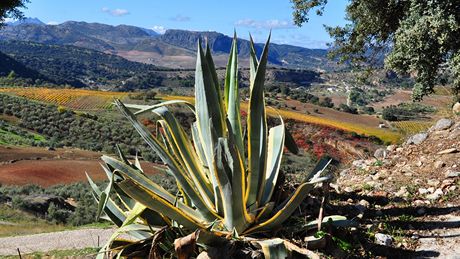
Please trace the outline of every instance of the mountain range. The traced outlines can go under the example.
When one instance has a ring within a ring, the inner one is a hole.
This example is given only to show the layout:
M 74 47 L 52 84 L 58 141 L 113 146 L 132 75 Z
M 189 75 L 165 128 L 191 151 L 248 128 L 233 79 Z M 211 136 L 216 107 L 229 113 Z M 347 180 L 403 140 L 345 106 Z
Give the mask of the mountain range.
M 225 66 L 227 58 L 231 45 L 232 37 L 216 32 L 201 32 L 182 30 L 168 30 L 163 34 L 159 34 L 149 29 L 126 25 L 111 26 L 106 24 L 69 21 L 55 25 L 48 25 L 35 18 L 29 18 L 9 25 L 0 30 L 0 40 L 30 41 L 44 44 L 61 45 L 70 45 L 99 51 L 120 56 L 132 61 L 140 62 L 170 68 L 194 68 L 197 43 L 199 38 L 206 39 L 214 54 L 216 66 Z M 326 59 L 327 50 L 321 49 L 309 49 L 290 45 L 270 44 L 269 61 L 271 65 L 289 68 L 299 68 L 315 70 L 331 70 L 337 68 L 336 62 Z M 249 40 L 239 39 L 238 44 L 241 64 L 243 67 L 248 65 L 247 58 L 249 54 Z M 257 53 L 262 52 L 263 44 L 257 43 L 255 47 Z

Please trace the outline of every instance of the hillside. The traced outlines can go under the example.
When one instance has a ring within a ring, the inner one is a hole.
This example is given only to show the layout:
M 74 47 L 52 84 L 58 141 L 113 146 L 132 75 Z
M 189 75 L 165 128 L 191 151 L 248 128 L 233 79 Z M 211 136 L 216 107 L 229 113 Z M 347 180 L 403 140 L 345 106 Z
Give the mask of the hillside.
M 123 25 L 113 26 L 104 24 L 69 21 L 58 25 L 45 25 L 34 20 L 34 22 L 26 22 L 7 26 L 0 31 L 0 40 L 11 40 L 28 41 L 46 44 L 63 45 L 70 45 L 87 48 L 119 55 L 131 60 L 163 66 L 189 68 L 193 68 L 196 45 L 198 38 L 207 38 L 212 50 L 216 53 L 215 58 L 218 66 L 226 65 L 224 55 L 229 53 L 232 38 L 221 33 L 215 32 L 198 32 L 182 30 L 169 30 L 163 35 L 159 35 L 150 30 L 133 26 Z M 294 68 L 333 70 L 337 68 L 336 63 L 326 58 L 327 51 L 323 49 L 310 49 L 288 45 L 271 44 L 271 49 L 269 55 L 269 60 L 272 65 Z M 249 53 L 249 40 L 239 39 L 240 57 L 247 57 Z M 256 52 L 261 52 L 263 44 L 256 44 Z
M 28 78 L 35 80 L 40 79 L 46 81 L 50 80 L 44 76 L 36 71 L 27 67 L 23 64 L 19 62 L 11 57 L 1 52 L 0 53 L 0 77 L 5 77 L 9 75 L 13 70 L 16 78 L 17 77 Z
M 414 249 L 417 258 L 437 257 L 442 258 L 450 258 L 460 252 L 458 247 L 460 230 L 459 225 L 459 212 L 458 208 L 460 175 L 458 164 L 460 157 L 460 120 L 456 119 L 442 119 L 425 132 L 419 133 L 407 139 L 405 143 L 399 146 L 391 145 L 376 151 L 373 158 L 354 161 L 351 167 L 341 172 L 337 180 L 336 188 L 339 197 L 344 197 L 338 206 L 347 207 L 347 211 L 354 215 L 361 214 L 357 217 L 366 224 L 368 232 L 375 234 L 376 241 L 378 233 L 385 241 L 386 254 L 399 258 L 412 258 L 411 256 L 400 254 L 405 249 Z
M 156 86 L 151 82 L 140 81 L 137 79 L 157 68 L 153 66 L 130 61 L 120 57 L 89 49 L 72 46 L 50 45 L 29 42 L 15 41 L 4 41 L 0 46 L 0 52 L 4 53 L 0 58 L 0 75 L 6 76 L 12 70 L 21 77 L 35 79 L 42 79 L 47 80 L 57 85 L 67 85 L 75 87 L 95 87 L 111 85 L 115 88 L 122 88 L 126 83 L 131 88 L 142 88 Z M 153 75 L 148 78 L 153 81 L 157 76 Z

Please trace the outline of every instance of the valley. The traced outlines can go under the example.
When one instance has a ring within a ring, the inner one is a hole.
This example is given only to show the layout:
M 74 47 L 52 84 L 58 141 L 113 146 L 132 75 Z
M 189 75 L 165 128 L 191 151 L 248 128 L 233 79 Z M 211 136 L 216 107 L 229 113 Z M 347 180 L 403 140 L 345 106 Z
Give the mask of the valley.
M 171 194 L 160 198 L 183 202 L 185 191 L 177 186 L 168 166 L 173 165 L 182 170 L 201 165 L 209 172 L 209 165 L 182 160 L 178 154 L 197 161 L 206 156 L 197 151 L 189 157 L 188 150 L 194 150 L 199 143 L 196 138 L 216 134 L 213 109 L 209 110 L 211 132 L 196 133 L 195 114 L 199 111 L 182 104 L 169 105 L 167 116 L 173 115 L 177 119 L 157 121 L 162 110 L 140 114 L 135 128 L 123 115 L 115 101 L 145 107 L 176 100 L 194 104 L 200 73 L 208 73 L 216 92 L 223 92 L 230 73 L 237 73 L 235 103 L 241 106 L 236 115 L 241 122 L 241 143 L 252 146 L 248 131 L 252 123 L 250 106 L 254 85 L 250 66 L 251 42 L 242 38 L 237 41 L 239 65 L 230 72 L 226 68 L 232 45 L 232 37 L 213 31 L 167 30 L 162 34 L 141 27 L 70 21 L 54 25 L 49 25 L 36 21 L 5 25 L 0 31 L 0 225 L 10 226 L 0 232 L 0 236 L 12 236 L 73 229 L 83 226 L 108 227 L 95 215 L 101 212 L 93 197 L 101 201 L 101 193 L 120 189 L 122 169 L 102 163 L 101 156 L 117 157 L 145 182 L 152 181 Z M 364 70 L 355 70 L 327 57 L 328 49 L 311 49 L 283 44 L 271 44 L 258 105 L 264 104 L 263 120 L 269 128 L 279 123 L 279 117 L 283 118 L 286 131 L 281 139 L 269 134 L 268 144 L 283 143 L 278 151 L 284 156 L 279 165 L 273 164 L 285 186 L 276 181 L 272 183 L 280 193 L 274 199 L 281 199 L 311 176 L 309 172 L 330 159 L 330 166 L 323 171 L 331 175 L 326 189 L 314 191 L 294 214 L 294 220 L 301 220 L 303 211 L 309 211 L 309 220 L 326 211 L 328 216 L 338 212 L 359 222 L 358 233 L 350 230 L 333 234 L 345 238 L 353 237 L 361 246 L 355 253 L 367 254 L 367 249 L 383 254 L 369 242 L 377 232 L 391 233 L 399 244 L 390 251 L 404 255 L 407 249 L 415 249 L 417 243 L 403 234 L 427 234 L 421 230 L 405 232 L 393 223 L 401 218 L 416 224 L 425 214 L 413 210 L 422 208 L 434 213 L 428 206 L 447 205 L 457 202 L 458 176 L 447 176 L 448 168 L 456 168 L 457 164 L 449 160 L 458 160 L 458 130 L 460 125 L 452 111 L 452 92 L 443 84 L 436 85 L 434 93 L 419 102 L 412 102 L 413 77 L 384 69 L 381 64 L 371 75 L 363 78 Z M 212 66 L 195 69 L 198 40 L 206 41 L 214 59 Z M 123 192 L 118 196 L 125 211 L 120 210 L 116 214 L 128 217 L 134 208 Z M 168 163 L 162 161 L 165 155 L 153 152 L 152 146 L 175 154 Z M 420 132 L 429 132 L 419 144 L 409 143 L 407 139 Z M 431 165 L 423 170 L 415 184 L 410 183 L 415 169 L 426 164 Z M 178 148 L 181 138 L 174 138 L 176 133 L 182 137 L 192 136 L 185 149 Z M 432 168 L 432 156 L 448 161 L 438 168 Z M 431 184 L 420 178 L 436 177 L 450 181 Z M 441 129 L 437 127 L 441 118 L 451 118 L 449 127 Z M 223 145 L 211 147 L 227 155 L 234 152 Z M 332 199 L 325 205 L 316 198 L 323 194 Z M 255 43 L 254 52 L 259 56 L 263 50 L 263 44 Z M 101 189 L 94 192 L 94 185 L 89 185 L 86 173 Z M 379 212 L 395 209 L 383 221 Z M 243 150 L 240 166 L 250 162 Z M 436 199 L 429 198 L 438 188 L 441 196 Z M 158 143 L 144 142 L 151 136 L 158 138 Z M 186 176 L 184 181 L 195 184 L 196 179 Z M 19 225 L 32 226 L 37 223 L 37 228 L 21 229 Z M 230 95 L 227 91 L 218 102 L 223 102 Z M 137 134 L 140 128 L 145 129 L 148 136 Z M 298 148 L 297 152 L 289 153 L 291 144 Z M 219 163 L 234 161 L 215 157 Z M 132 220 L 146 216 L 139 212 Z M 274 159 L 271 150 L 265 158 Z M 62 233 L 49 234 L 53 239 Z M 342 247 L 340 253 L 352 251 Z M 415 208 L 405 210 L 406 204 Z M 153 212 L 145 206 L 142 211 Z M 104 241 L 108 236 L 105 229 Z

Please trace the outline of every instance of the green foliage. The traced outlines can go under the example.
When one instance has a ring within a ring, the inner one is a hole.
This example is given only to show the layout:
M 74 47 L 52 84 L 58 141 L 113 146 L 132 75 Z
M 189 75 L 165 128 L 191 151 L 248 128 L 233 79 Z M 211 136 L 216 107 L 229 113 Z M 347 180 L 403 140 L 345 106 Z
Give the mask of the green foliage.
M 10 18 L 19 19 L 23 17 L 23 12 L 22 14 L 21 8 L 25 8 L 25 4 L 31 1 L 27 0 L 9 0 L 7 1 L 3 1 L 0 5 L 0 28 L 5 25 L 4 24 L 5 18 Z
M 111 118 L 102 115 L 98 116 L 90 114 L 76 114 L 70 110 L 60 108 L 54 105 L 48 105 L 28 100 L 23 98 L 0 94 L 0 115 L 3 114 L 15 117 L 21 119 L 17 127 L 8 126 L 4 129 L 0 123 L 0 129 L 10 132 L 6 135 L 0 130 L 0 142 L 4 136 L 9 136 L 8 141 L 11 144 L 17 144 L 36 145 L 40 146 L 47 145 L 54 147 L 76 147 L 88 150 L 101 151 L 111 153 L 115 152 L 114 148 L 118 143 L 123 151 L 133 155 L 145 153 L 149 160 L 153 161 L 157 159 L 155 155 L 148 150 L 146 145 L 128 123 Z M 24 130 L 18 129 L 19 127 L 27 129 L 39 133 L 37 134 L 30 133 Z M 18 140 L 12 139 L 13 133 L 18 136 Z M 46 137 L 47 143 L 40 135 Z
M 399 121 L 419 119 L 426 117 L 427 114 L 435 112 L 436 110 L 434 107 L 417 103 L 402 103 L 397 106 L 393 105 L 384 108 L 382 112 L 382 118 L 389 121 Z
M 356 107 L 350 106 L 347 105 L 342 103 L 342 104 L 339 105 L 339 108 L 341 111 L 353 114 L 358 114 L 358 111 Z
M 41 135 L 34 133 L 28 131 L 21 128 L 8 123 L 0 119 L 0 144 L 3 145 L 26 146 L 45 146 L 48 144 L 45 138 Z
M 385 60 L 385 66 L 401 73 L 411 73 L 416 77 L 413 95 L 413 100 L 420 100 L 425 96 L 433 92 L 433 88 L 439 81 L 443 72 L 447 71 L 451 74 L 454 93 L 458 95 L 460 88 L 459 72 L 460 48 L 458 41 L 460 34 L 460 2 L 456 0 L 432 1 L 410 0 L 406 1 L 388 0 L 351 0 L 348 5 L 346 10 L 349 23 L 343 27 L 327 27 L 328 32 L 334 39 L 331 56 L 339 56 L 342 62 L 349 61 L 355 64 L 378 64 L 384 55 L 388 54 Z M 294 6 L 294 21 L 298 25 L 308 21 L 309 12 L 316 8 L 321 15 L 328 0 L 293 0 Z
M 36 185 L 12 186 L 0 186 L 0 196 L 8 197 L 8 199 L 11 199 L 13 208 L 22 210 L 33 213 L 36 215 L 56 224 L 60 223 L 76 226 L 83 225 L 95 222 L 95 218 L 96 204 L 92 195 L 91 194 L 91 189 L 87 183 L 76 183 L 75 184 L 63 185 L 58 185 L 46 188 L 43 188 Z M 75 201 L 77 205 L 75 209 L 71 210 L 61 207 L 62 204 L 56 204 L 52 202 L 46 207 L 41 207 L 34 203 L 34 197 L 39 197 L 45 195 L 49 195 L 59 197 L 63 199 L 67 199 L 71 198 Z

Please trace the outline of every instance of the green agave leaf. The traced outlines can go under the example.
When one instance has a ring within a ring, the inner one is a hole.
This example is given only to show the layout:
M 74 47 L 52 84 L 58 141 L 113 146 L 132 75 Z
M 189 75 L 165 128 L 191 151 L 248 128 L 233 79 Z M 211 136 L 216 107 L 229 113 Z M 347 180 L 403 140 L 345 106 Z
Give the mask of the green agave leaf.
M 169 141 L 179 152 L 177 156 L 181 158 L 187 169 L 185 172 L 187 173 L 189 179 L 191 179 L 208 206 L 210 210 L 215 210 L 209 198 L 213 196 L 211 184 L 208 179 L 204 169 L 199 161 L 199 157 L 195 151 L 192 144 L 187 137 L 186 133 L 171 112 L 166 107 L 162 107 L 152 111 L 164 119 L 168 126 L 165 130 L 170 130 L 170 135 L 168 133 Z
M 178 222 L 186 228 L 190 230 L 198 229 L 204 229 L 207 227 L 204 222 L 180 209 L 175 206 L 149 190 L 138 184 L 130 179 L 128 179 L 119 183 L 120 188 L 121 188 L 132 197 L 150 209 L 161 213 L 169 218 Z
M 228 144 L 227 140 L 223 138 L 219 138 L 215 154 L 215 160 L 217 171 L 217 178 L 220 194 L 223 200 L 224 218 L 224 224 L 228 232 L 234 229 L 238 232 L 242 232 L 249 223 L 248 220 L 249 217 L 246 212 L 246 207 L 243 198 L 242 180 L 244 181 L 242 174 L 242 160 L 238 157 L 233 157 L 236 153 L 235 150 L 231 151 L 232 146 Z
M 250 40 L 250 64 L 249 62 L 250 68 L 250 86 L 252 91 L 252 89 L 253 83 L 255 78 L 259 63 L 255 50 L 254 45 L 253 39 L 251 35 L 252 34 L 249 34 Z
M 264 179 L 266 163 L 267 143 L 267 128 L 264 95 L 264 86 L 266 67 L 268 56 L 268 46 L 270 39 L 270 35 L 264 48 L 260 62 L 257 68 L 256 74 L 253 82 L 251 82 L 251 90 L 249 104 L 247 124 L 248 126 L 248 158 L 249 165 L 247 201 L 247 206 L 250 206 L 252 211 L 258 207 L 257 200 L 259 193 L 260 184 Z
M 198 218 L 202 218 L 201 214 L 196 211 L 190 207 L 180 201 L 176 202 L 176 198 L 161 186 L 155 183 L 142 174 L 140 174 L 138 170 L 136 170 L 125 164 L 117 160 L 107 156 L 102 156 L 103 161 L 109 164 L 117 170 L 128 179 L 132 180 L 143 186 L 143 187 L 154 193 L 163 199 L 172 204 L 176 203 L 177 207 L 189 214 L 193 216 Z M 127 193 L 131 197 L 138 201 L 140 201 L 133 197 Z M 122 188 L 123 192 L 125 190 Z
M 230 126 L 232 129 L 233 137 L 235 141 L 240 154 L 244 154 L 244 150 L 242 130 L 241 120 L 240 105 L 240 101 L 238 83 L 238 63 L 237 40 L 236 34 L 235 32 L 232 46 L 230 52 L 229 60 L 227 65 L 225 83 L 225 105 L 227 108 L 227 115 L 230 122 Z
M 210 47 L 207 41 L 206 42 L 206 50 L 205 55 L 207 63 L 209 67 L 209 70 L 213 80 L 220 106 L 220 109 L 222 114 L 222 118 L 225 118 L 225 115 L 223 114 L 224 108 L 223 98 L 222 95 L 219 82 L 214 63 L 211 52 Z
M 322 223 L 324 224 L 328 224 L 328 223 L 336 227 L 349 227 L 356 226 L 357 222 L 352 220 L 348 220 L 346 217 L 338 215 L 333 215 L 331 216 L 327 216 L 323 218 Z M 303 227 L 308 230 L 317 228 L 318 224 L 318 220 L 314 220 L 314 221 L 309 222 Z
M 109 198 L 103 208 L 104 211 L 113 223 L 119 227 L 122 225 L 126 218 L 123 211 Z M 93 191 L 93 195 L 97 202 L 100 203 L 102 191 L 99 188 L 94 182 L 88 174 L 86 173 L 87 178 L 90 185 Z
M 175 160 L 160 143 L 158 139 L 154 138 L 137 120 L 135 116 L 117 99 L 116 103 L 120 110 L 131 123 L 146 142 L 158 155 L 169 168 L 171 173 L 175 177 L 177 181 L 187 194 L 197 208 L 202 217 L 210 221 L 214 220 L 215 218 L 219 216 L 210 211 L 201 196 L 197 193 L 189 180 L 186 173 L 182 170 Z M 146 181 L 149 179 L 143 178 L 141 183 L 148 188 L 156 187 L 153 189 L 158 189 L 159 185 L 153 185 L 153 181 Z M 170 199 L 174 199 L 174 197 L 166 191 L 169 197 L 168 202 L 173 203 Z M 179 203 L 180 207 L 186 209 L 189 207 L 182 203 Z M 165 190 L 161 187 L 161 191 Z M 189 212 L 187 213 L 194 214 Z
M 299 149 L 295 141 L 290 132 L 286 127 L 285 130 L 285 145 L 288 150 L 292 153 L 294 154 L 298 154 L 299 153 Z
M 288 258 L 289 256 L 289 252 L 286 248 L 285 243 L 284 245 L 284 240 L 279 238 L 274 238 L 276 239 L 272 239 L 256 241 L 261 247 L 264 254 L 265 259 L 271 259 Z
M 289 197 L 286 202 L 283 203 L 281 208 L 277 210 L 273 216 L 267 220 L 251 228 L 246 230 L 243 234 L 248 234 L 273 230 L 275 228 L 280 226 L 285 220 L 289 218 L 291 214 L 295 211 L 308 194 L 314 187 L 318 183 L 323 182 L 329 178 L 320 178 L 315 181 L 310 182 L 301 184 L 297 189 L 294 194 Z
M 268 149 L 267 160 L 267 167 L 264 180 L 261 184 L 261 194 L 260 203 L 265 204 L 269 202 L 272 196 L 278 177 L 282 158 L 284 149 L 285 131 L 285 127 L 283 121 L 282 124 L 275 127 L 271 128 L 269 132 L 268 144 L 267 151 Z
M 205 152 L 203 148 L 203 145 L 199 136 L 199 134 L 198 127 L 196 122 L 195 121 L 192 125 L 192 129 L 191 127 L 192 133 L 193 143 L 196 151 L 199 157 L 199 160 L 202 164 L 205 169 L 206 169 L 208 178 L 211 178 L 209 174 L 209 167 L 207 163 L 206 156 Z
M 136 115 L 140 115 L 158 108 L 161 107 L 178 104 L 185 104 L 194 114 L 195 112 L 195 108 L 193 104 L 187 101 L 181 100 L 172 100 L 168 101 L 162 102 L 161 103 L 153 105 L 148 105 L 128 104 L 124 105 L 128 108 L 139 110 L 134 114 Z

